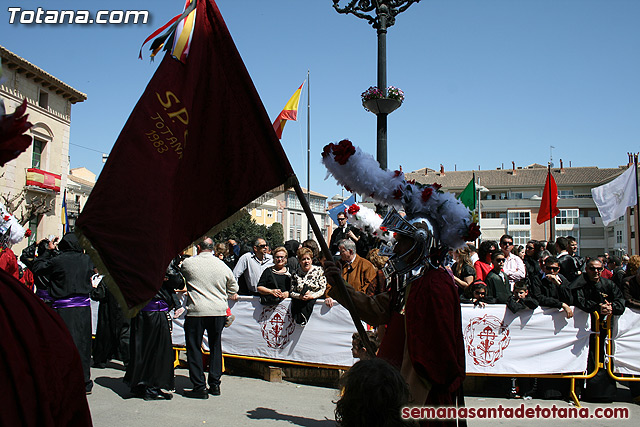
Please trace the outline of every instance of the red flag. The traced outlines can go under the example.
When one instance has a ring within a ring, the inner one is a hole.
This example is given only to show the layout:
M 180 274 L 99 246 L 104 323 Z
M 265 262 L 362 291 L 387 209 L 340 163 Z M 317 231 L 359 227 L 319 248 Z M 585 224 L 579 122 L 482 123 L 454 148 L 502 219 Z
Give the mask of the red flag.
M 264 193 L 283 184 L 290 185 L 296 178 L 255 88 L 216 5 L 213 0 L 198 0 L 196 21 L 189 55 L 184 64 L 166 54 L 117 139 L 106 164 L 76 224 L 76 229 L 83 244 L 117 296 L 133 312 L 152 298 L 160 287 L 169 262 L 187 246 L 217 225 L 222 226 L 241 208 Z
M 560 212 L 557 206 L 558 196 L 558 192 L 557 185 L 550 170 L 547 177 L 537 218 L 537 223 L 541 224 L 557 216 Z

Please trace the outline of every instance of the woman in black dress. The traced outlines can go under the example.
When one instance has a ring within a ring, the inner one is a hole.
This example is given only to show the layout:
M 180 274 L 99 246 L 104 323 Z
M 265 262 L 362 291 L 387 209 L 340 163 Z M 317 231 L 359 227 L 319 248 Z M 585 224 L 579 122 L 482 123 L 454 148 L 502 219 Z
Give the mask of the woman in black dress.
M 260 278 L 257 285 L 257 290 L 260 295 L 260 302 L 264 305 L 275 305 L 284 299 L 289 297 L 289 293 L 291 289 L 291 274 L 287 267 L 287 250 L 283 247 L 278 247 L 273 252 L 273 258 L 274 264 L 272 267 L 265 269 Z
M 471 260 L 469 248 L 466 246 L 453 252 L 455 262 L 451 268 L 454 276 L 454 280 L 459 289 L 459 294 L 463 294 L 464 290 L 475 280 L 475 270 Z

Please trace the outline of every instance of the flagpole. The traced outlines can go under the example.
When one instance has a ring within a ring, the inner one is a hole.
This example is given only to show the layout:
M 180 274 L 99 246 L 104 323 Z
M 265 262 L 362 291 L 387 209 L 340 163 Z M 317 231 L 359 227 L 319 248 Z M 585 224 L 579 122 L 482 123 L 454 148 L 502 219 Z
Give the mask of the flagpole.
M 308 69 L 307 76 L 307 200 L 310 205 L 310 73 Z M 307 238 L 311 240 L 311 224 L 308 220 L 308 233 Z
M 473 182 L 473 189 L 474 187 L 473 195 L 474 199 L 473 201 L 474 211 L 476 207 L 476 203 L 478 202 L 476 195 L 477 196 L 475 189 L 476 189 L 475 172 L 472 174 Z
M 345 307 L 349 312 L 362 342 L 367 351 L 370 356 L 375 357 L 375 352 L 362 324 L 362 322 L 358 314 L 351 298 L 341 277 L 340 280 L 335 280 L 338 284 L 338 288 L 345 302 Z M 293 187 L 311 226 L 316 236 L 321 249 L 326 260 L 331 261 L 333 257 L 311 210 L 308 202 L 305 198 L 301 186 L 296 178 Z
M 554 218 L 553 213 L 553 204 L 551 190 L 551 165 L 549 162 L 548 167 L 547 187 L 549 190 L 549 213 L 550 217 L 549 222 L 549 230 L 550 234 L 549 238 L 549 242 L 555 242 L 555 235 L 553 223 Z
M 475 172 L 473 173 L 474 191 L 474 208 L 477 201 L 478 219 L 478 226 L 480 226 L 481 222 L 481 211 L 479 189 L 479 181 L 478 179 L 478 184 L 476 187 L 476 181 Z M 479 237 L 475 239 L 476 249 L 479 245 Z
M 640 192 L 638 189 L 639 184 L 638 177 L 638 164 L 639 156 L 637 152 L 633 158 L 635 167 L 636 189 L 636 201 L 635 212 L 636 224 L 635 231 L 636 255 L 640 255 Z

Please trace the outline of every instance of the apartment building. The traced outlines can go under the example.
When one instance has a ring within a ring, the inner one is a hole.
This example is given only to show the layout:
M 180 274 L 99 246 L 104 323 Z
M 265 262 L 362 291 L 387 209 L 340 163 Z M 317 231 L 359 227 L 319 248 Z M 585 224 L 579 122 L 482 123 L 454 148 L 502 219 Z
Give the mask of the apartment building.
M 560 167 L 552 168 L 551 172 L 558 186 L 560 215 L 555 218 L 555 233 L 551 237 L 548 222 L 539 225 L 536 220 L 547 175 L 547 167 L 536 163 L 525 167 L 516 167 L 514 163 L 510 169 L 463 171 L 445 171 L 443 167 L 438 171 L 426 168 L 406 174 L 406 178 L 425 184 L 439 183 L 446 190 L 459 194 L 467 185 L 475 174 L 478 192 L 481 239 L 497 240 L 505 233 L 513 236 L 515 245 L 525 244 L 529 239 L 552 240 L 559 236 L 573 236 L 579 241 L 580 255 L 593 256 L 608 252 L 612 254 L 636 254 L 635 211 L 627 208 L 627 214 L 605 227 L 591 196 L 591 189 L 609 182 L 624 172 L 629 165 L 616 168 L 580 167 L 565 167 L 560 160 Z
M 308 220 L 300 202 L 294 190 L 290 189 L 270 192 L 253 201 L 247 208 L 252 217 L 257 223 L 269 226 L 275 222 L 282 224 L 284 233 L 284 240 L 297 240 L 301 242 L 315 237 L 310 227 Z M 305 196 L 309 194 L 309 204 L 315 219 L 325 239 L 330 235 L 331 225 L 331 220 L 327 213 L 326 206 L 327 196 L 313 191 L 308 191 L 303 188 Z

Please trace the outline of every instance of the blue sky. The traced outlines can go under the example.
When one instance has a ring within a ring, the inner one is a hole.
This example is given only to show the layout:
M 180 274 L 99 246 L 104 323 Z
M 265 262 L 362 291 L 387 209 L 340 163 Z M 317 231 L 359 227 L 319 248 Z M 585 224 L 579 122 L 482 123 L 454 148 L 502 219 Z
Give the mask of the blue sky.
M 485 169 L 548 162 L 551 145 L 555 164 L 562 158 L 566 165 L 612 167 L 627 163 L 627 151 L 638 151 L 640 131 L 640 0 L 423 0 L 399 15 L 387 38 L 388 84 L 403 88 L 406 98 L 402 107 L 388 117 L 389 168 L 410 171 L 425 167 L 438 169 L 441 162 L 447 170 Z M 334 12 L 331 0 L 220 0 L 216 1 L 272 120 L 311 70 L 311 188 L 330 197 L 341 191 L 332 178 L 324 180 L 326 173 L 319 160 L 323 145 L 346 138 L 375 155 L 376 117 L 362 108 L 359 94 L 376 83 L 377 44 L 375 31 L 363 20 Z M 102 166 L 101 153 L 109 152 L 127 118 L 160 61 L 137 60 L 138 48 L 147 36 L 181 10 L 184 1 L 128 0 L 95 1 L 55 0 L 8 0 L 3 4 L 34 10 L 39 6 L 51 10 L 148 10 L 152 20 L 146 25 L 46 25 L 9 24 L 9 11 L 0 9 L 0 44 L 88 95 L 88 100 L 72 107 L 71 146 L 71 167 L 86 167 L 98 174 Z M 306 188 L 306 88 L 300 106 L 299 121 L 287 123 L 281 142 L 302 184 Z

